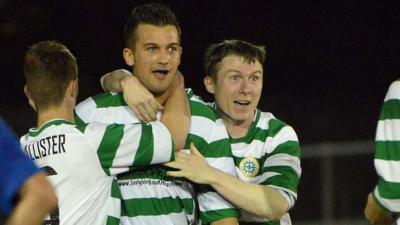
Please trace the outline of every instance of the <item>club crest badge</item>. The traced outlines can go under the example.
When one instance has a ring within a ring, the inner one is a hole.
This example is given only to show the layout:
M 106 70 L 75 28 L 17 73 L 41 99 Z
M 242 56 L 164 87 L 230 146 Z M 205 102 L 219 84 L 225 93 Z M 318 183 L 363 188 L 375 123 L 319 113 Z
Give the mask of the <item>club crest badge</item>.
M 240 161 L 239 168 L 243 175 L 244 175 L 247 177 L 253 177 L 257 175 L 259 171 L 260 167 L 258 162 L 255 158 L 251 157 L 248 157 L 244 158 Z

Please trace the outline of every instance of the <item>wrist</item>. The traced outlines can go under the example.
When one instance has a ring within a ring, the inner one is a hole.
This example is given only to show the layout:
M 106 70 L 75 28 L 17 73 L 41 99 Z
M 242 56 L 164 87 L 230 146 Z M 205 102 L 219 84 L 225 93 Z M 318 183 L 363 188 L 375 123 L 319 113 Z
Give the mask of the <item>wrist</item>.
M 218 185 L 220 181 L 219 177 L 220 178 L 221 178 L 219 174 L 220 172 L 222 172 L 217 169 L 209 165 L 208 164 L 209 169 L 207 173 L 205 174 L 208 174 L 207 179 L 207 184 L 210 184 L 212 186 Z
M 121 88 L 121 89 L 124 93 L 126 89 L 130 87 L 134 86 L 135 82 L 137 83 L 141 83 L 137 80 L 137 78 L 133 76 L 124 76 L 119 79 L 119 84 Z

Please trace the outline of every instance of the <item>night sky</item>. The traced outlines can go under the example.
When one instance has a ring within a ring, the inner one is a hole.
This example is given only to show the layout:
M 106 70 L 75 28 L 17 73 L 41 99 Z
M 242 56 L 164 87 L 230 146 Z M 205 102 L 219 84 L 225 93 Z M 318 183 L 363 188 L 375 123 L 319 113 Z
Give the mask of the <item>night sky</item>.
M 181 70 L 185 75 L 186 84 L 206 100 L 211 100 L 211 96 L 206 93 L 202 83 L 202 56 L 207 44 L 230 38 L 238 38 L 267 46 L 268 58 L 265 67 L 263 96 L 260 102 L 260 108 L 264 111 L 270 111 L 277 117 L 294 127 L 302 143 L 367 139 L 373 139 L 377 120 L 384 96 L 389 84 L 399 77 L 400 65 L 400 3 L 385 1 L 321 1 L 320 3 L 299 1 L 261 1 L 257 0 L 245 1 L 189 1 L 163 1 L 174 10 L 181 24 L 183 52 Z M 34 112 L 30 110 L 23 94 L 24 81 L 22 71 L 23 57 L 27 47 L 38 41 L 54 39 L 60 41 L 69 47 L 78 60 L 80 85 L 80 100 L 101 91 L 98 81 L 101 74 L 117 68 L 127 68 L 123 61 L 121 54 L 123 46 L 122 30 L 131 7 L 148 1 L 44 1 L 0 0 L 0 19 L 1 67 L 2 75 L 0 84 L 1 96 L 1 115 L 19 135 L 35 124 Z

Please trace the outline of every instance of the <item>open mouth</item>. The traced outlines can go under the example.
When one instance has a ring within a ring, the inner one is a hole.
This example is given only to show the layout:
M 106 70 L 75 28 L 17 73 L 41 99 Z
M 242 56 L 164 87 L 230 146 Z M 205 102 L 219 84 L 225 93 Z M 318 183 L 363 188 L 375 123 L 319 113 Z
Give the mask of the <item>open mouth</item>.
M 169 72 L 169 70 L 165 69 L 155 69 L 157 70 L 153 70 L 152 73 L 157 76 L 159 77 L 163 77 L 167 75 Z
M 245 107 L 250 105 L 252 103 L 250 101 L 242 100 L 236 100 L 238 101 L 234 101 L 234 103 L 236 106 Z

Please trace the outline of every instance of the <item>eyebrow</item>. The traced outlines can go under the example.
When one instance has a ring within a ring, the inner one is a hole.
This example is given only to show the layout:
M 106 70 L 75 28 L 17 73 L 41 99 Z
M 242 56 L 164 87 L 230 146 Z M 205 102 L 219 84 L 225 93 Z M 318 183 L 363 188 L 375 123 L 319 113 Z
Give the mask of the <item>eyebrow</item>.
M 152 42 L 148 42 L 150 43 L 145 43 L 144 46 L 158 46 L 160 45 Z M 169 43 L 171 44 L 167 45 L 167 47 L 174 46 L 180 46 L 179 43 L 173 42 L 175 43 Z
M 231 70 L 226 71 L 226 73 L 232 72 L 241 73 L 239 70 L 229 69 Z M 261 70 L 257 70 L 255 71 L 251 74 L 260 73 L 262 74 L 262 71 Z

